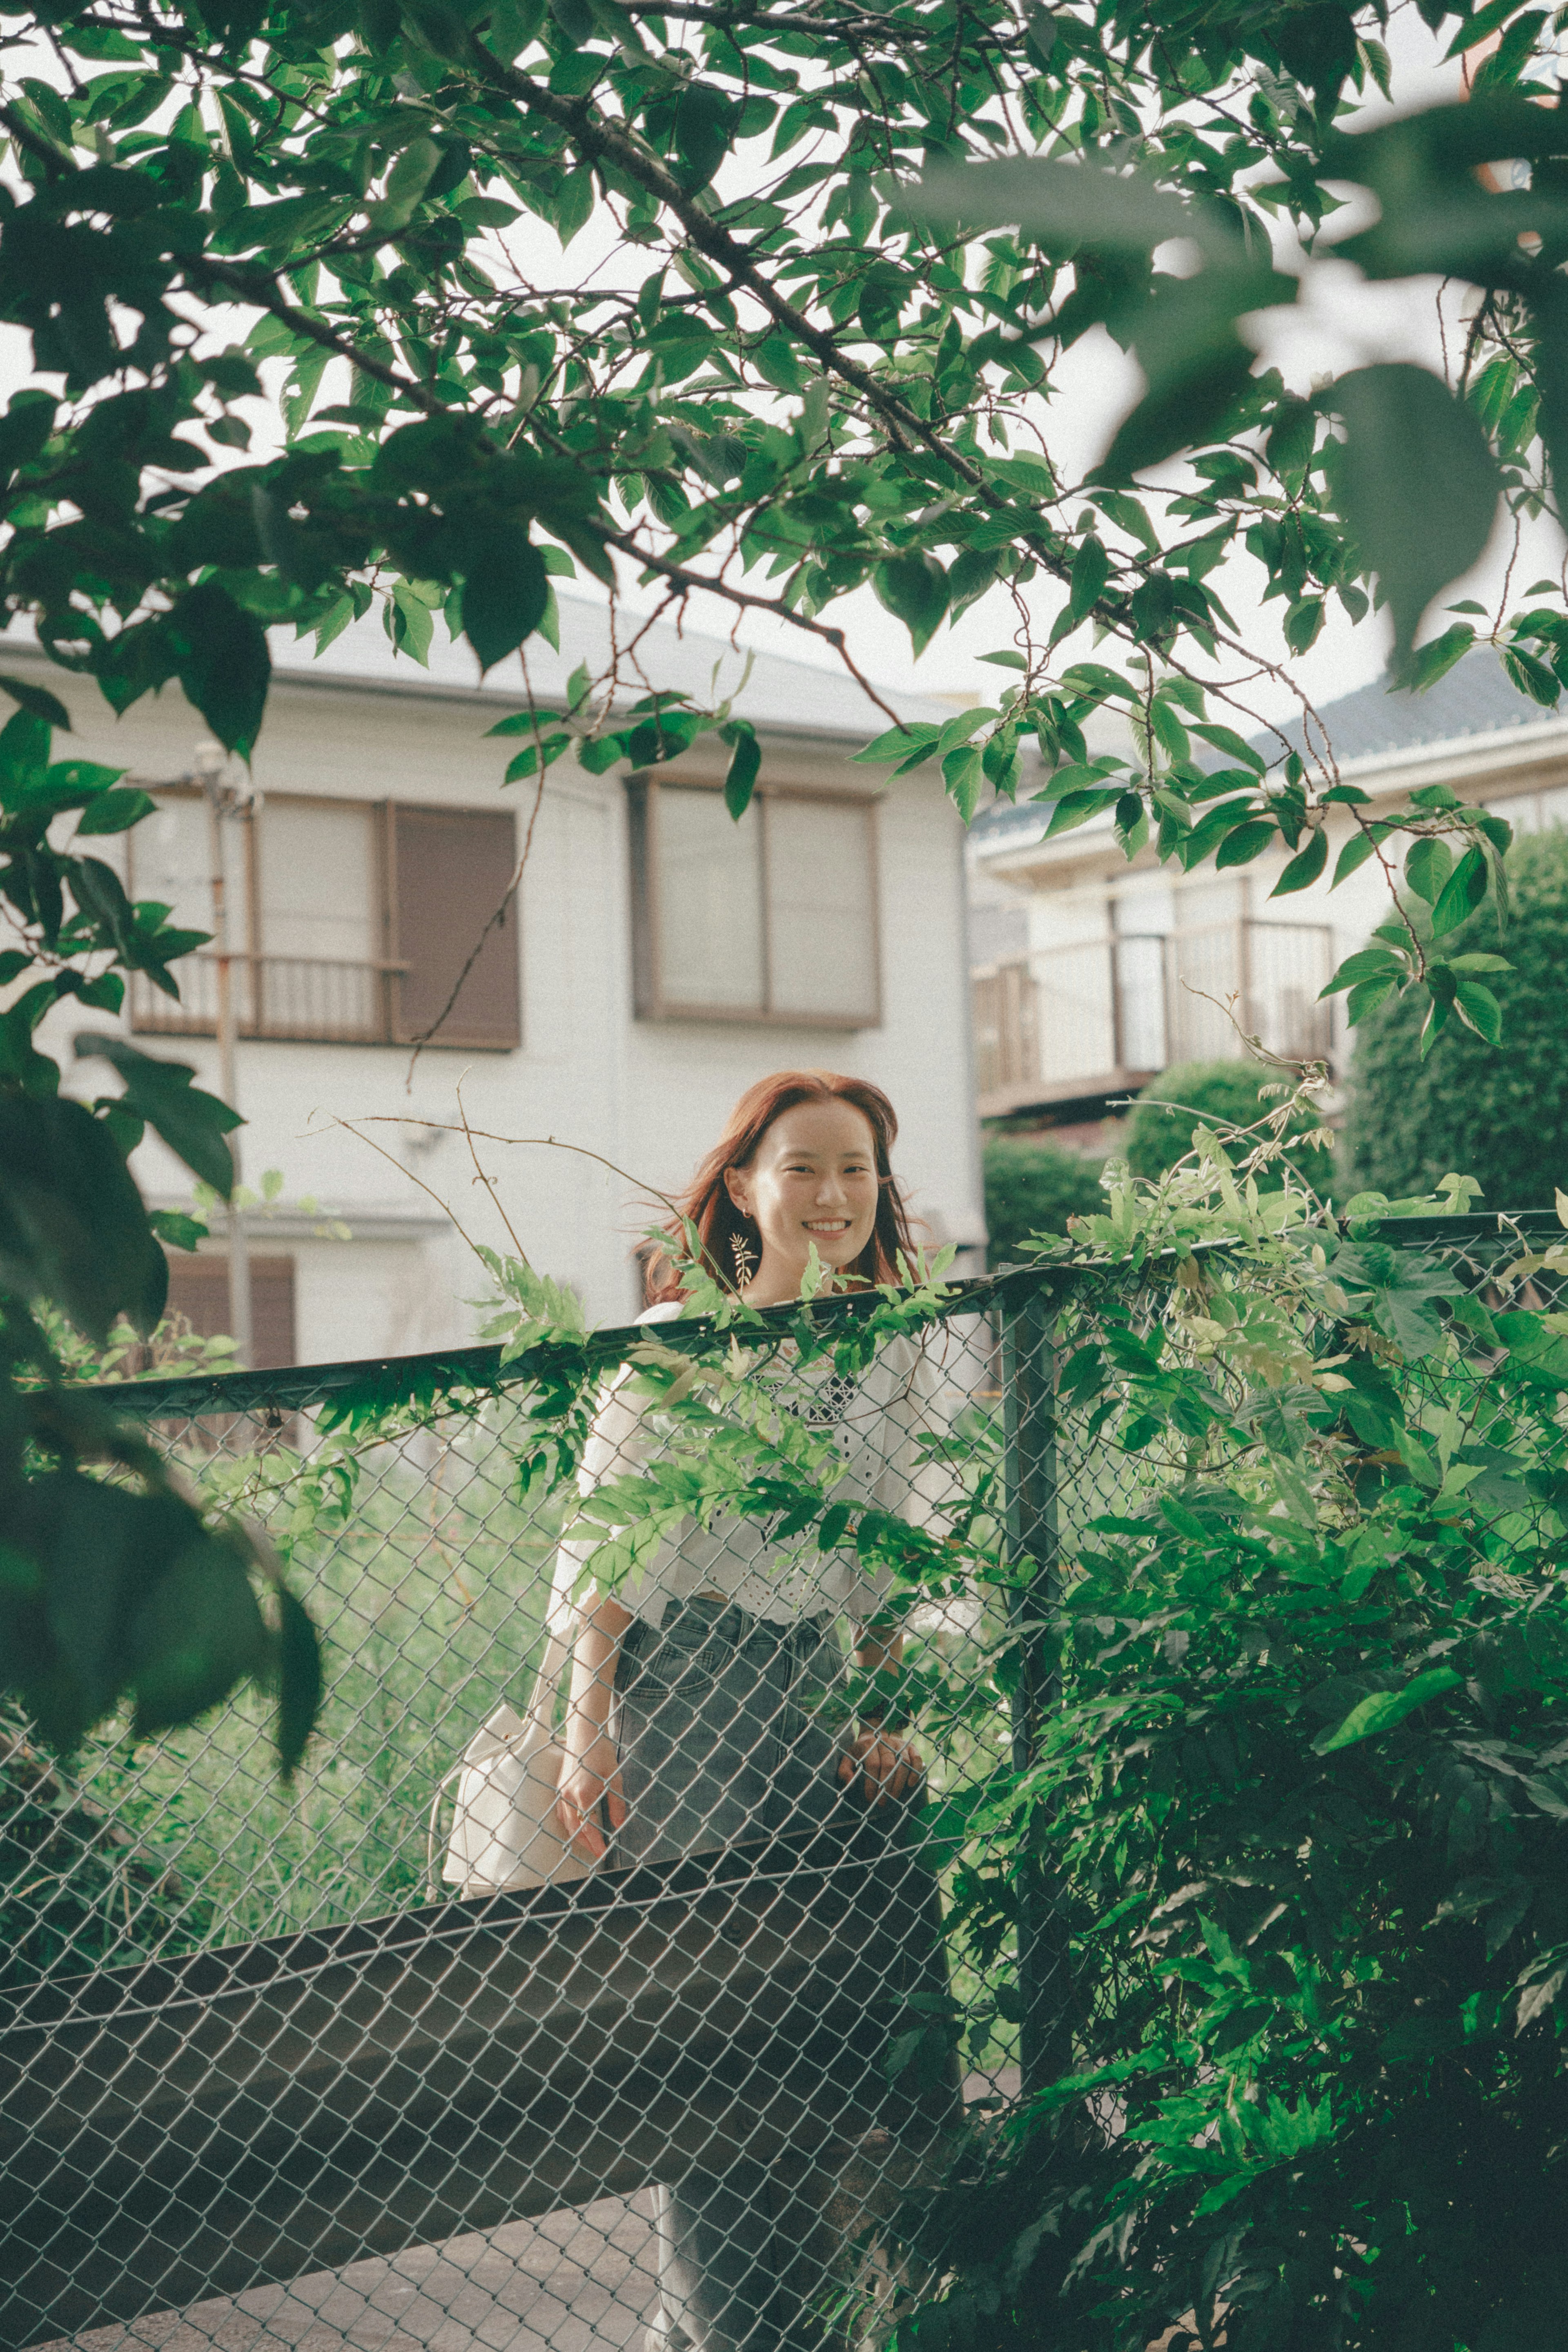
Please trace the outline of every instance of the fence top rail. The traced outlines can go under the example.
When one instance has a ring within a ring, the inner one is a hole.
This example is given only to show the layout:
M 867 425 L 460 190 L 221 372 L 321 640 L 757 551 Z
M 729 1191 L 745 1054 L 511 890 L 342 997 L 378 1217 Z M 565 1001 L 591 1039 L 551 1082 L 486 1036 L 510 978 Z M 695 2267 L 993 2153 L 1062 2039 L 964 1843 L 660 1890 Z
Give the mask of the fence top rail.
M 507 1935 L 536 1924 L 557 1933 L 570 1919 L 591 1921 L 607 1913 L 652 1912 L 672 1902 L 691 1905 L 706 1896 L 747 1896 L 765 1905 L 769 1888 L 799 1895 L 803 1889 L 853 1883 L 914 1850 L 910 1842 L 871 1819 L 850 1833 L 778 1832 L 674 1861 L 597 1868 L 580 1881 L 468 1896 L 451 1895 L 410 1909 L 205 1948 L 167 1958 L 139 1957 L 117 1967 L 89 1969 L 0 1992 L 0 2070 L 42 2031 L 61 2025 L 168 2016 L 171 2011 L 304 1982 L 327 1969 L 347 1965 L 363 1971 L 382 1958 L 408 1959 L 434 1946 L 465 1946 L 476 1937 Z
M 395 1357 L 350 1360 L 274 1370 L 246 1370 L 84 1385 L 79 1392 L 138 1420 L 185 1419 L 217 1413 L 290 1412 L 352 1394 L 390 1406 L 449 1391 L 489 1391 L 538 1380 L 566 1359 L 560 1344 L 547 1341 L 522 1352 L 503 1368 L 499 1344 L 478 1344 Z M 1357 1220 L 1356 1233 L 1417 1247 L 1437 1243 L 1461 1247 L 1516 1239 L 1538 1241 L 1564 1234 L 1554 1211 L 1522 1211 Z M 1007 1312 L 1037 1289 L 1054 1293 L 1106 1270 L 1106 1261 L 1009 1265 L 985 1276 L 946 1282 L 949 1314 Z M 587 1346 L 608 1365 L 621 1361 L 648 1334 L 642 1327 L 625 1324 L 587 1334 Z M 809 1311 L 821 1324 L 857 1319 L 883 1304 L 875 1293 L 815 1301 Z M 663 1346 L 706 1345 L 713 1333 L 712 1318 L 698 1317 L 661 1324 L 657 1334 Z M 764 1311 L 764 1323 L 783 1335 L 802 1310 L 797 1303 Z M 1226 1246 L 1218 1242 L 1199 1246 L 1210 1250 Z

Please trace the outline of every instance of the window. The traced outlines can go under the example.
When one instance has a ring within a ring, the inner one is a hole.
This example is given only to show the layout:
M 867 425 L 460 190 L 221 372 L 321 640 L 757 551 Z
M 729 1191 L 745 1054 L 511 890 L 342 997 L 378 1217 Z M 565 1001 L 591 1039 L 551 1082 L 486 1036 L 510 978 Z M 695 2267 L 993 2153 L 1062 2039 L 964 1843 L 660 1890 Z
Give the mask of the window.
M 834 1028 L 871 1027 L 880 1021 L 874 814 L 871 802 L 763 786 L 738 824 L 730 818 L 719 790 L 644 778 L 630 785 L 637 1011 L 644 1018 L 764 1022 Z
M 420 1038 L 439 1020 L 434 1044 L 465 1049 L 514 1047 L 521 1037 L 515 904 L 486 930 L 513 877 L 516 851 L 513 814 L 270 795 L 249 820 L 222 827 L 236 1021 L 242 1036 L 391 1044 Z M 183 925 L 211 930 L 215 839 L 210 811 L 199 793 L 161 793 L 158 809 L 130 835 L 131 897 L 167 904 Z M 138 977 L 131 986 L 131 1024 L 140 1031 L 210 1034 L 217 1023 L 220 966 L 210 949 L 175 967 L 182 994 L 177 1003 Z
M 390 952 L 398 964 L 393 982 L 393 1035 L 401 1042 L 413 1041 L 442 1022 L 434 1042 L 451 1047 L 515 1046 L 521 1041 L 516 898 L 507 903 L 498 920 L 486 929 L 512 881 L 517 857 L 515 821 L 510 811 L 476 812 L 397 805 L 387 810 Z
M 254 1362 L 256 1370 L 281 1369 L 297 1363 L 294 1262 L 289 1256 L 253 1255 L 249 1258 Z M 199 1337 L 232 1336 L 229 1267 L 226 1255 L 171 1253 L 166 1313 L 182 1315 Z

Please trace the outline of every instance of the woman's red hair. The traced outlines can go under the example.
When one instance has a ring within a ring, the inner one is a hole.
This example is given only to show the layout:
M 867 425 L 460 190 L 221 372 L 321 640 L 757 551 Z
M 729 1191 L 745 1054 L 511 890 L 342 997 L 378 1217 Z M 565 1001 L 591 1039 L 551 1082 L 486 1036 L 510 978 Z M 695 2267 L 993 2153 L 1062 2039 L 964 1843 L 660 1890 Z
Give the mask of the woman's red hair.
M 768 1129 L 784 1114 L 801 1105 L 843 1102 L 862 1112 L 872 1130 L 880 1192 L 873 1230 L 865 1250 L 846 1271 L 871 1284 L 897 1280 L 899 1255 L 912 1262 L 915 1255 L 905 1205 L 891 1168 L 891 1151 L 898 1132 L 896 1115 L 887 1096 L 871 1081 L 826 1072 L 784 1070 L 757 1082 L 737 1100 L 717 1144 L 701 1162 L 690 1187 L 675 1204 L 698 1233 L 705 1269 L 724 1287 L 737 1288 L 741 1259 L 754 1271 L 760 1262 L 762 1243 L 759 1228 L 733 1203 L 725 1181 L 726 1171 L 749 1167 Z M 665 1227 L 675 1252 L 652 1252 L 644 1265 L 645 1294 L 649 1304 L 681 1298 L 685 1294 L 674 1255 L 686 1255 L 686 1238 L 678 1223 Z

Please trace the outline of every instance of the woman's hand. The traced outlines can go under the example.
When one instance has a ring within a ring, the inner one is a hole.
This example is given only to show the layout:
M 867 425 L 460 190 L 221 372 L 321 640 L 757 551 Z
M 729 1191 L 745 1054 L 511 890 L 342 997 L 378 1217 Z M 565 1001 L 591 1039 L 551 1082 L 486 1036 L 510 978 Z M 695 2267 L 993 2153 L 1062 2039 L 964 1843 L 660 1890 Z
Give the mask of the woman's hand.
M 837 1777 L 848 1788 L 858 1776 L 862 1776 L 862 1792 L 868 1806 L 881 1806 L 915 1795 L 924 1783 L 924 1767 L 918 1752 L 913 1745 L 886 1734 L 873 1725 L 859 1730 L 840 1761 Z
M 554 1812 L 564 1842 L 582 1857 L 594 1862 L 603 1858 L 608 1849 L 601 1821 L 607 1817 L 612 1832 L 620 1832 L 627 1814 L 615 1742 L 606 1736 L 591 1743 L 580 1755 L 565 1755 Z

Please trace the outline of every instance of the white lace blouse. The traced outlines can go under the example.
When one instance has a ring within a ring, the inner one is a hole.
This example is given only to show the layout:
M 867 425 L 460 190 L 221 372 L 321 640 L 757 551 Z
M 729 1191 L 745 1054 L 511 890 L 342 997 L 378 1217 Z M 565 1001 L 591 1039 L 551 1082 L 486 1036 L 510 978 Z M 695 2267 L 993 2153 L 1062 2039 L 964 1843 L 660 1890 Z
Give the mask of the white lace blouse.
M 843 1475 L 832 1488 L 832 1500 L 871 1505 L 915 1526 L 936 1517 L 947 1480 L 922 1454 L 921 1437 L 940 1434 L 942 1328 L 934 1326 L 916 1339 L 892 1337 L 853 1381 L 838 1375 L 830 1354 L 803 1366 L 775 1357 L 765 1374 L 788 1410 L 799 1412 L 810 1427 L 831 1436 L 844 1460 Z M 868 1577 L 852 1547 L 823 1555 L 800 1540 L 772 1541 L 767 1521 L 731 1516 L 706 1529 L 690 1517 L 616 1596 L 630 1612 L 656 1628 L 669 1601 L 716 1592 L 755 1616 L 786 1623 L 818 1613 L 844 1614 L 862 1623 L 875 1615 L 892 1583 L 890 1570 Z M 628 1395 L 636 1368 L 627 1366 L 615 1375 L 595 1415 L 577 1482 L 585 1497 L 608 1480 L 634 1475 L 669 1450 L 671 1427 L 650 1397 Z M 555 1581 L 555 1608 L 567 1602 L 601 1538 L 589 1535 L 562 1542 Z M 681 1316 L 679 1301 L 647 1309 L 638 1322 L 654 1325 Z

